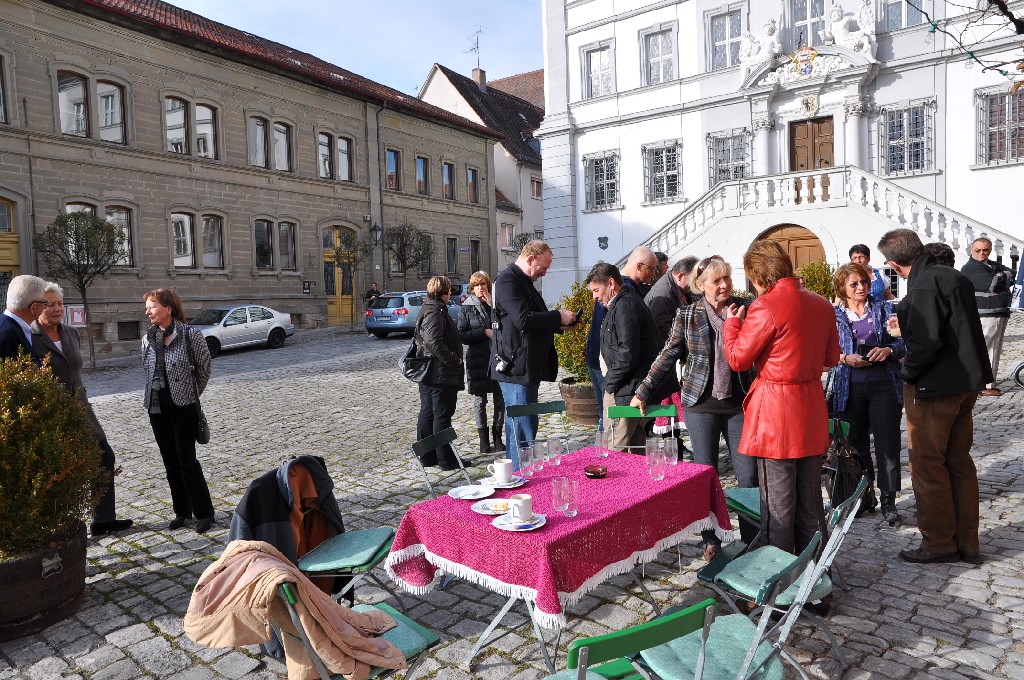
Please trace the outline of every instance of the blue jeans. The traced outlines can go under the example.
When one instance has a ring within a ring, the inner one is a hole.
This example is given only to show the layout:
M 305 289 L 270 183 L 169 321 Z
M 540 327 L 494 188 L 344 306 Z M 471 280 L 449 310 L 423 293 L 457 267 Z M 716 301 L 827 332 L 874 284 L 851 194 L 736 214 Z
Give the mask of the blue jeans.
M 525 385 L 498 381 L 506 405 L 505 428 L 506 457 L 512 460 L 514 470 L 520 470 L 518 447 L 518 441 L 533 441 L 536 436 L 539 420 L 538 416 L 524 416 L 513 419 L 507 415 L 507 407 L 513 405 L 521 405 L 537 403 L 539 391 L 539 384 L 529 384 Z
M 604 397 L 605 380 L 600 368 L 595 368 L 588 366 L 588 372 L 594 391 L 599 414 L 598 423 L 598 431 L 603 433 Z

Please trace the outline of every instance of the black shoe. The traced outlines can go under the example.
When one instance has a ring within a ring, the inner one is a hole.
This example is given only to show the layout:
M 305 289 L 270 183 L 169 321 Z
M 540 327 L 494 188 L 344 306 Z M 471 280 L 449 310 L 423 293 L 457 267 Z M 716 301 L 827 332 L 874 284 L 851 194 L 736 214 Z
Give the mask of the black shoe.
M 920 548 L 912 550 L 901 550 L 900 557 L 905 561 L 924 564 L 931 563 L 947 563 L 960 561 L 961 557 L 960 552 L 942 553 L 934 553 Z
M 890 509 L 882 511 L 883 519 L 888 523 L 890 527 L 898 527 L 902 525 L 901 519 L 899 514 L 894 510 Z
M 982 564 L 984 560 L 983 556 L 979 553 L 972 553 L 960 551 L 959 555 L 960 561 L 972 564 Z
M 202 534 L 208 531 L 213 525 L 215 520 L 212 516 L 208 518 L 199 518 L 196 525 L 195 529 L 196 533 Z
M 444 471 L 452 471 L 461 469 L 458 462 L 452 462 L 446 461 L 438 464 L 439 468 Z M 470 460 L 465 458 L 461 459 L 463 469 L 473 467 L 474 463 Z
M 179 516 L 175 516 L 168 524 L 168 530 L 175 530 L 184 527 L 186 523 L 189 518 Z
M 420 461 L 421 466 L 426 467 L 438 467 L 438 462 L 436 458 L 421 458 Z
M 832 603 L 832 594 L 828 594 L 818 602 L 810 602 L 806 603 L 805 608 L 810 610 L 813 613 L 822 618 L 827 617 L 830 612 Z
M 113 520 L 108 522 L 96 523 L 92 523 L 90 527 L 91 535 L 95 537 L 122 531 L 127 529 L 134 525 L 133 520 L 127 519 Z

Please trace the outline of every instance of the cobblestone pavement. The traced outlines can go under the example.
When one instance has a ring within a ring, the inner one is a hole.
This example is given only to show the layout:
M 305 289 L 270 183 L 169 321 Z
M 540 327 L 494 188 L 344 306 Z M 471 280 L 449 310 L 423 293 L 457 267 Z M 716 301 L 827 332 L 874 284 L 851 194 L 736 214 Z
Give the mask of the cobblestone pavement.
M 166 530 L 172 512 L 156 446 L 142 406 L 139 359 L 109 361 L 85 379 L 123 471 L 118 478 L 118 511 L 137 522 L 132 532 L 88 541 L 87 602 L 73 617 L 41 633 L 0 644 L 0 680 L 52 678 L 279 678 L 284 666 L 261 656 L 257 648 L 222 650 L 197 647 L 182 632 L 181 619 L 197 576 L 224 548 L 229 516 L 251 479 L 294 454 L 325 455 L 348 526 L 359 528 L 398 523 L 406 506 L 427 496 L 407 448 L 413 434 L 418 402 L 414 386 L 400 377 L 395 364 L 409 342 L 401 337 L 382 341 L 359 334 L 300 330 L 281 351 L 261 348 L 226 353 L 214 361 L 214 377 L 203 401 L 213 427 L 213 441 L 200 451 L 217 509 L 217 526 L 204 537 L 188 529 Z M 904 459 L 903 491 L 898 503 L 906 525 L 892 530 L 874 514 L 856 521 L 837 561 L 851 590 L 838 592 L 830 619 L 852 664 L 845 678 L 1024 678 L 1024 515 L 1022 391 L 1004 379 L 1002 398 L 981 398 L 976 411 L 975 453 L 981 484 L 982 547 L 987 561 L 976 568 L 962 563 L 919 566 L 900 561 L 898 551 L 917 544 L 914 500 Z M 505 599 L 461 580 L 421 597 L 403 595 L 414 618 L 443 636 L 417 678 L 543 678 L 543 664 L 529 625 L 518 627 L 481 655 L 471 673 L 459 664 Z M 573 639 L 616 630 L 651 618 L 651 607 L 613 587 L 601 586 L 570 611 L 561 650 Z M 646 581 L 662 604 L 693 604 L 711 593 L 696 583 L 696 570 L 703 566 L 696 540 L 682 547 L 683 571 L 678 571 L 674 551 L 646 569 Z M 815 677 L 830 677 L 835 670 L 823 635 L 798 626 L 790 649 Z M 1024 357 L 1024 315 L 1016 315 L 1008 329 L 1002 371 L 1004 378 Z M 466 453 L 476 450 L 470 402 L 462 396 L 456 422 Z M 364 586 L 360 599 L 384 600 L 385 592 Z M 526 611 L 514 609 L 507 622 L 525 624 Z M 544 385 L 542 399 L 557 398 L 554 385 Z

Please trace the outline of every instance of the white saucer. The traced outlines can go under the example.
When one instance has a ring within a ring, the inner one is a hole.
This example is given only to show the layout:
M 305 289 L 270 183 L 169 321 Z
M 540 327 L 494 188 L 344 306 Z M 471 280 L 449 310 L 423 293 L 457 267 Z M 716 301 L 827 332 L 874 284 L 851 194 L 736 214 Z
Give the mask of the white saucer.
M 500 482 L 493 476 L 483 479 L 478 482 L 479 484 L 491 486 L 497 489 L 506 489 L 519 487 L 525 484 L 527 480 L 523 477 L 514 474 L 512 478 L 509 482 Z
M 507 513 L 492 519 L 492 525 L 497 528 L 505 531 L 518 532 L 531 531 L 540 528 L 546 524 L 546 515 L 535 513 L 532 521 L 528 523 L 524 522 L 509 522 L 510 518 Z
M 470 509 L 482 515 L 503 515 L 508 512 L 509 502 L 505 499 L 486 499 L 475 502 Z M 498 510 L 493 507 L 499 503 L 503 504 L 503 509 Z
M 453 488 L 448 492 L 448 496 L 456 499 L 465 500 L 474 500 L 488 497 L 494 494 L 495 488 L 489 485 L 483 484 L 477 485 L 466 485 Z

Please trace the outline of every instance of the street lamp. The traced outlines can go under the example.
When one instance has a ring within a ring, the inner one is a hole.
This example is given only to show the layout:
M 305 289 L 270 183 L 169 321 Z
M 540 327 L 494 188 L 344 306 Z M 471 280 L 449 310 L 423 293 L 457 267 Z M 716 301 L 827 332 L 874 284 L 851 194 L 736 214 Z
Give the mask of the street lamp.
M 382 241 L 384 230 L 379 224 L 375 222 L 370 229 L 370 233 L 373 245 L 381 244 L 381 261 L 382 267 L 381 274 L 382 282 L 381 291 L 385 292 L 387 287 L 386 283 L 387 277 L 384 249 Z

